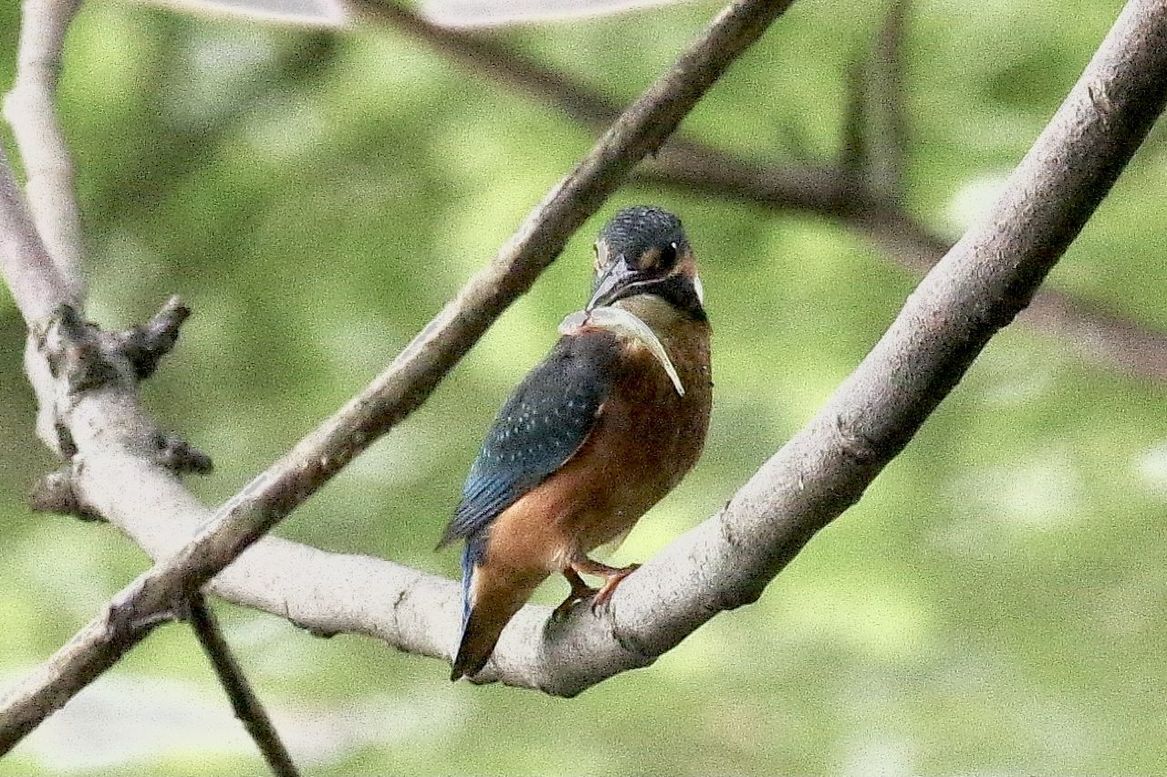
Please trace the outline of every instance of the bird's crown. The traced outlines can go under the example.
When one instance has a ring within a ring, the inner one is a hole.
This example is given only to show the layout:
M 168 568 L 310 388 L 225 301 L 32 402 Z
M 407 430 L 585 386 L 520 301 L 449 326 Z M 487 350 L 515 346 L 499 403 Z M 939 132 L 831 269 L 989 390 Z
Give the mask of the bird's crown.
M 657 263 L 667 260 L 671 263 L 687 247 L 687 240 L 680 220 L 673 214 L 659 207 L 640 205 L 625 208 L 616 213 L 601 230 L 596 245 L 597 250 L 596 273 L 603 273 L 612 263 L 621 259 L 637 269 L 651 269 L 642 265 Z

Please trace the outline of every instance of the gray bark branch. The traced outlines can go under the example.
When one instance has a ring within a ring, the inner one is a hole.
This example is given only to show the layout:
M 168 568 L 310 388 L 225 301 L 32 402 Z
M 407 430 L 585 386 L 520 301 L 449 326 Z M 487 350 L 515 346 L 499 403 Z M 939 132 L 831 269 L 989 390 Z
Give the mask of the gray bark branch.
M 244 726 L 255 742 L 273 774 L 277 777 L 298 777 L 300 773 L 261 702 L 251 688 L 240 665 L 234 656 L 213 613 L 201 593 L 192 597 L 189 606 L 190 623 L 202 648 L 212 664 L 213 668 L 231 703 L 235 716 Z
M 37 245 L 21 246 L 22 250 L 44 253 L 29 267 L 48 262 L 55 266 L 56 273 L 35 272 L 36 281 L 52 285 L 36 294 L 15 295 L 31 334 L 26 346 L 23 363 L 38 398 L 37 435 L 56 454 L 63 454 L 57 439 L 56 397 L 47 392 L 52 380 L 31 336 L 38 325 L 43 325 L 59 303 L 81 306 L 87 289 L 82 268 L 82 248 L 79 212 L 75 197 L 72 160 L 57 119 L 54 97 L 61 66 L 62 52 L 67 29 L 79 6 L 80 0 L 23 0 L 15 82 L 4 100 L 4 111 L 22 155 L 26 176 L 27 210 L 22 199 L 20 207 L 4 208 L 13 217 L 34 223 L 40 236 Z M 21 236 L 32 234 L 24 223 L 15 225 L 0 225 L 0 231 Z M 4 197 L 17 196 L 14 182 Z
M 1167 1 L 1131 0 L 1054 117 L 1016 168 L 995 206 L 964 235 L 919 285 L 884 336 L 817 415 L 738 492 L 724 510 L 670 544 L 616 590 L 609 613 L 601 618 L 575 617 L 561 627 L 545 626 L 546 612 L 527 607 L 502 639 L 494 659 L 495 676 L 504 682 L 570 696 L 620 671 L 649 664 L 718 612 L 752 602 L 816 532 L 858 500 L 871 481 L 908 442 L 937 404 L 952 390 L 992 335 L 1026 306 L 1045 275 L 1084 226 L 1148 132 L 1167 100 Z
M 40 239 L 22 194 L 10 172 L 10 165 L 2 146 L 0 146 L 0 254 L 0 271 L 26 324 L 31 331 L 46 325 L 59 305 L 75 301 L 72 291 Z
M 54 98 L 61 67 L 61 57 L 66 33 L 81 0 L 23 0 L 16 79 L 4 102 L 4 115 L 12 129 L 26 173 L 26 194 L 36 227 L 73 299 L 79 301 L 86 295 L 86 284 L 82 266 L 83 248 L 80 215 L 75 195 L 73 163 L 57 118 Z

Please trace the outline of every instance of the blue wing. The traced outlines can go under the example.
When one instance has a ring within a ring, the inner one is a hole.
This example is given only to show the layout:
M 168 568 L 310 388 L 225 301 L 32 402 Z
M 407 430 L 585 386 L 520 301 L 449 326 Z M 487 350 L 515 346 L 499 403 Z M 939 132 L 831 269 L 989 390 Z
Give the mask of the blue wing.
M 500 411 L 466 480 L 461 501 L 441 540 L 439 548 L 459 538 L 469 538 L 488 527 L 499 514 L 563 465 L 581 446 L 593 428 L 600 409 L 613 384 L 620 346 L 614 335 L 599 330 L 561 338 L 546 359 L 528 374 Z

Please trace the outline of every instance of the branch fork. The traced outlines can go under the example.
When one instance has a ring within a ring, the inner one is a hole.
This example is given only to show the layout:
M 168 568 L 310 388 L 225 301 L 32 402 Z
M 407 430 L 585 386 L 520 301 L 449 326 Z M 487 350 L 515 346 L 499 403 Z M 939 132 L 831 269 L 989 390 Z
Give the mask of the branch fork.
M 57 388 L 54 404 L 58 449 L 66 461 L 61 467 L 39 479 L 32 488 L 29 505 L 36 511 L 73 515 L 84 520 L 102 520 L 99 511 L 84 503 L 74 484 L 74 455 L 78 451 L 69 430 L 68 416 L 81 395 L 111 386 L 130 386 L 152 375 L 161 360 L 176 344 L 180 327 L 191 312 L 177 297 L 173 297 L 145 324 L 120 331 L 104 332 L 95 324 L 84 321 L 76 307 L 62 303 L 48 322 L 34 328 L 31 339 L 44 358 Z M 212 459 L 176 435 L 155 431 L 150 437 L 153 459 L 157 465 L 176 473 L 209 474 L 213 469 Z

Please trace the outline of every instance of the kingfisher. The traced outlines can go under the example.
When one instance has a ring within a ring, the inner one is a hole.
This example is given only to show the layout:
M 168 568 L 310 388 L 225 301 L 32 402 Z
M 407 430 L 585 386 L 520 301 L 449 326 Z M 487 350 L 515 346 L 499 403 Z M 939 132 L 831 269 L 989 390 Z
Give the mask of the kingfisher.
M 578 603 L 590 598 L 594 612 L 608 601 L 618 584 L 639 566 L 611 567 L 589 557 L 600 546 L 619 543 L 644 513 L 672 490 L 699 459 L 707 432 L 712 400 L 710 334 L 696 258 L 678 217 L 656 206 L 636 206 L 621 210 L 603 227 L 595 244 L 595 274 L 591 297 L 583 310 L 566 318 L 550 354 L 525 377 L 499 412 L 467 477 L 460 501 L 438 547 L 462 538 L 462 633 L 450 679 L 476 675 L 485 666 L 506 624 L 547 577 L 562 573 L 571 591 L 551 617 L 562 617 Z M 604 581 L 597 589 L 585 583 L 583 575 Z

